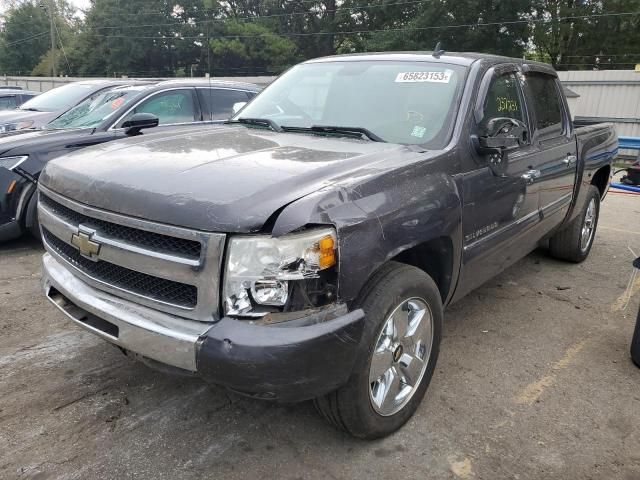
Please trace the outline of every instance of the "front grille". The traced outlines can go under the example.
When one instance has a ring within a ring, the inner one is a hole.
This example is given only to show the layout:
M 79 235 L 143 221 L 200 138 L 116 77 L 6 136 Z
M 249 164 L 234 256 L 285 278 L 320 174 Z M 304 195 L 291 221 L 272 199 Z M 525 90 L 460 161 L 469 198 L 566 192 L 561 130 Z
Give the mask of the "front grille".
M 197 303 L 197 290 L 195 286 L 156 277 L 104 261 L 95 262 L 82 256 L 77 249 L 61 240 L 43 227 L 42 229 L 45 242 L 59 255 L 72 265 L 90 277 L 121 289 L 159 301 L 187 308 L 194 308 Z
M 127 243 L 158 252 L 175 255 L 179 255 L 193 259 L 199 259 L 201 254 L 201 243 L 197 241 L 173 237 L 129 227 L 90 217 L 69 208 L 44 195 L 40 195 L 39 201 L 47 208 L 57 215 L 73 225 L 81 224 L 99 229 L 102 234 Z

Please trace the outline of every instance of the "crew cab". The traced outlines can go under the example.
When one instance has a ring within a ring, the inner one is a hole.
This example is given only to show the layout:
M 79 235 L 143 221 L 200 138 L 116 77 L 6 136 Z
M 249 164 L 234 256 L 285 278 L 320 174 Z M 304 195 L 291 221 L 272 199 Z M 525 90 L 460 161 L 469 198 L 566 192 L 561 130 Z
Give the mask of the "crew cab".
M 416 410 L 434 373 L 440 345 L 444 308 L 546 242 L 552 256 L 572 262 L 585 261 L 594 242 L 601 201 L 607 192 L 618 137 L 608 123 L 575 130 L 556 71 L 544 64 L 491 55 L 440 53 L 385 53 L 327 57 L 305 62 L 284 73 L 222 127 L 147 135 L 99 146 L 49 162 L 41 176 L 39 212 L 45 246 L 43 284 L 46 297 L 72 321 L 144 362 L 198 375 L 208 381 L 256 398 L 289 402 L 312 399 L 328 421 L 360 438 L 377 438 L 399 429 Z
M 40 236 L 36 215 L 37 195 L 34 195 L 40 173 L 49 160 L 86 147 L 141 134 L 144 129 L 156 127 L 161 131 L 168 129 L 184 128 L 203 123 L 219 123 L 228 120 L 233 113 L 233 105 L 248 102 L 261 88 L 249 83 L 206 80 L 169 80 L 155 84 L 136 84 L 122 85 L 97 92 L 39 130 L 14 132 L 0 136 L 0 242 L 15 238 L 27 232 Z

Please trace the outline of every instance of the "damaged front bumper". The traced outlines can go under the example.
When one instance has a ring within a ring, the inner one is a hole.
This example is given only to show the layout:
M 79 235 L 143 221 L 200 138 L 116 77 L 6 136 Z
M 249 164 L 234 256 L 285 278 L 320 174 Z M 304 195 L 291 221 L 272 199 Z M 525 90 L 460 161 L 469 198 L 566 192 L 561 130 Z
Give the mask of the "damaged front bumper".
M 319 312 L 300 312 L 300 319 L 280 323 L 257 325 L 249 322 L 226 317 L 213 324 L 184 319 L 139 305 L 94 288 L 74 276 L 48 253 L 43 256 L 43 287 L 48 299 L 75 323 L 123 349 L 152 360 L 198 374 L 208 381 L 251 396 L 284 401 L 300 401 L 318 397 L 343 385 L 351 374 L 364 324 L 364 314 L 362 310 L 347 312 L 343 305 Z

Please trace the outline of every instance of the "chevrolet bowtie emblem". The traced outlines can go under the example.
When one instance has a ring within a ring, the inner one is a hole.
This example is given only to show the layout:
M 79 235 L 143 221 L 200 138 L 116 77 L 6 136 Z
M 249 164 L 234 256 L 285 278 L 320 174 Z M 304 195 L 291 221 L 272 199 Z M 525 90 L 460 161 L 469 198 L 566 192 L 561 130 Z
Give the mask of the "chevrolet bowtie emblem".
M 87 233 L 80 231 L 76 234 L 73 234 L 71 238 L 71 244 L 77 248 L 83 256 L 90 258 L 99 253 L 101 245 L 91 239 L 93 234 L 94 233 Z

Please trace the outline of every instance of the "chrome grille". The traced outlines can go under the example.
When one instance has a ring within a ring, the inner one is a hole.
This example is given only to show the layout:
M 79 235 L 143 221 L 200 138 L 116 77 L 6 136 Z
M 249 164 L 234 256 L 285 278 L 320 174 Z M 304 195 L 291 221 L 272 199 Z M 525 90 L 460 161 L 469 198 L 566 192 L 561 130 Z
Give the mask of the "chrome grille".
M 49 190 L 41 184 L 39 193 L 38 212 L 43 232 L 43 241 L 48 252 L 64 264 L 77 277 L 94 287 L 152 308 L 199 321 L 213 321 L 219 317 L 219 289 L 221 261 L 225 235 L 198 231 L 151 222 L 98 209 L 76 202 Z M 76 238 L 80 232 L 89 236 L 91 241 L 100 246 L 96 253 L 85 257 L 71 239 Z
M 190 258 L 199 258 L 201 253 L 201 244 L 196 241 L 162 235 L 155 233 L 128 227 L 89 217 L 73 210 L 59 203 L 47 196 L 43 195 L 40 199 L 44 206 L 60 217 L 73 224 L 84 224 L 95 228 L 99 228 L 101 232 L 128 243 L 142 247 L 148 248 L 162 252 L 183 255 Z
M 195 307 L 197 300 L 197 290 L 195 286 L 159 278 L 103 261 L 96 262 L 82 256 L 77 249 L 56 237 L 44 227 L 42 229 L 44 241 L 68 262 L 86 274 L 92 277 L 137 294 L 146 296 L 152 299 L 189 308 Z

